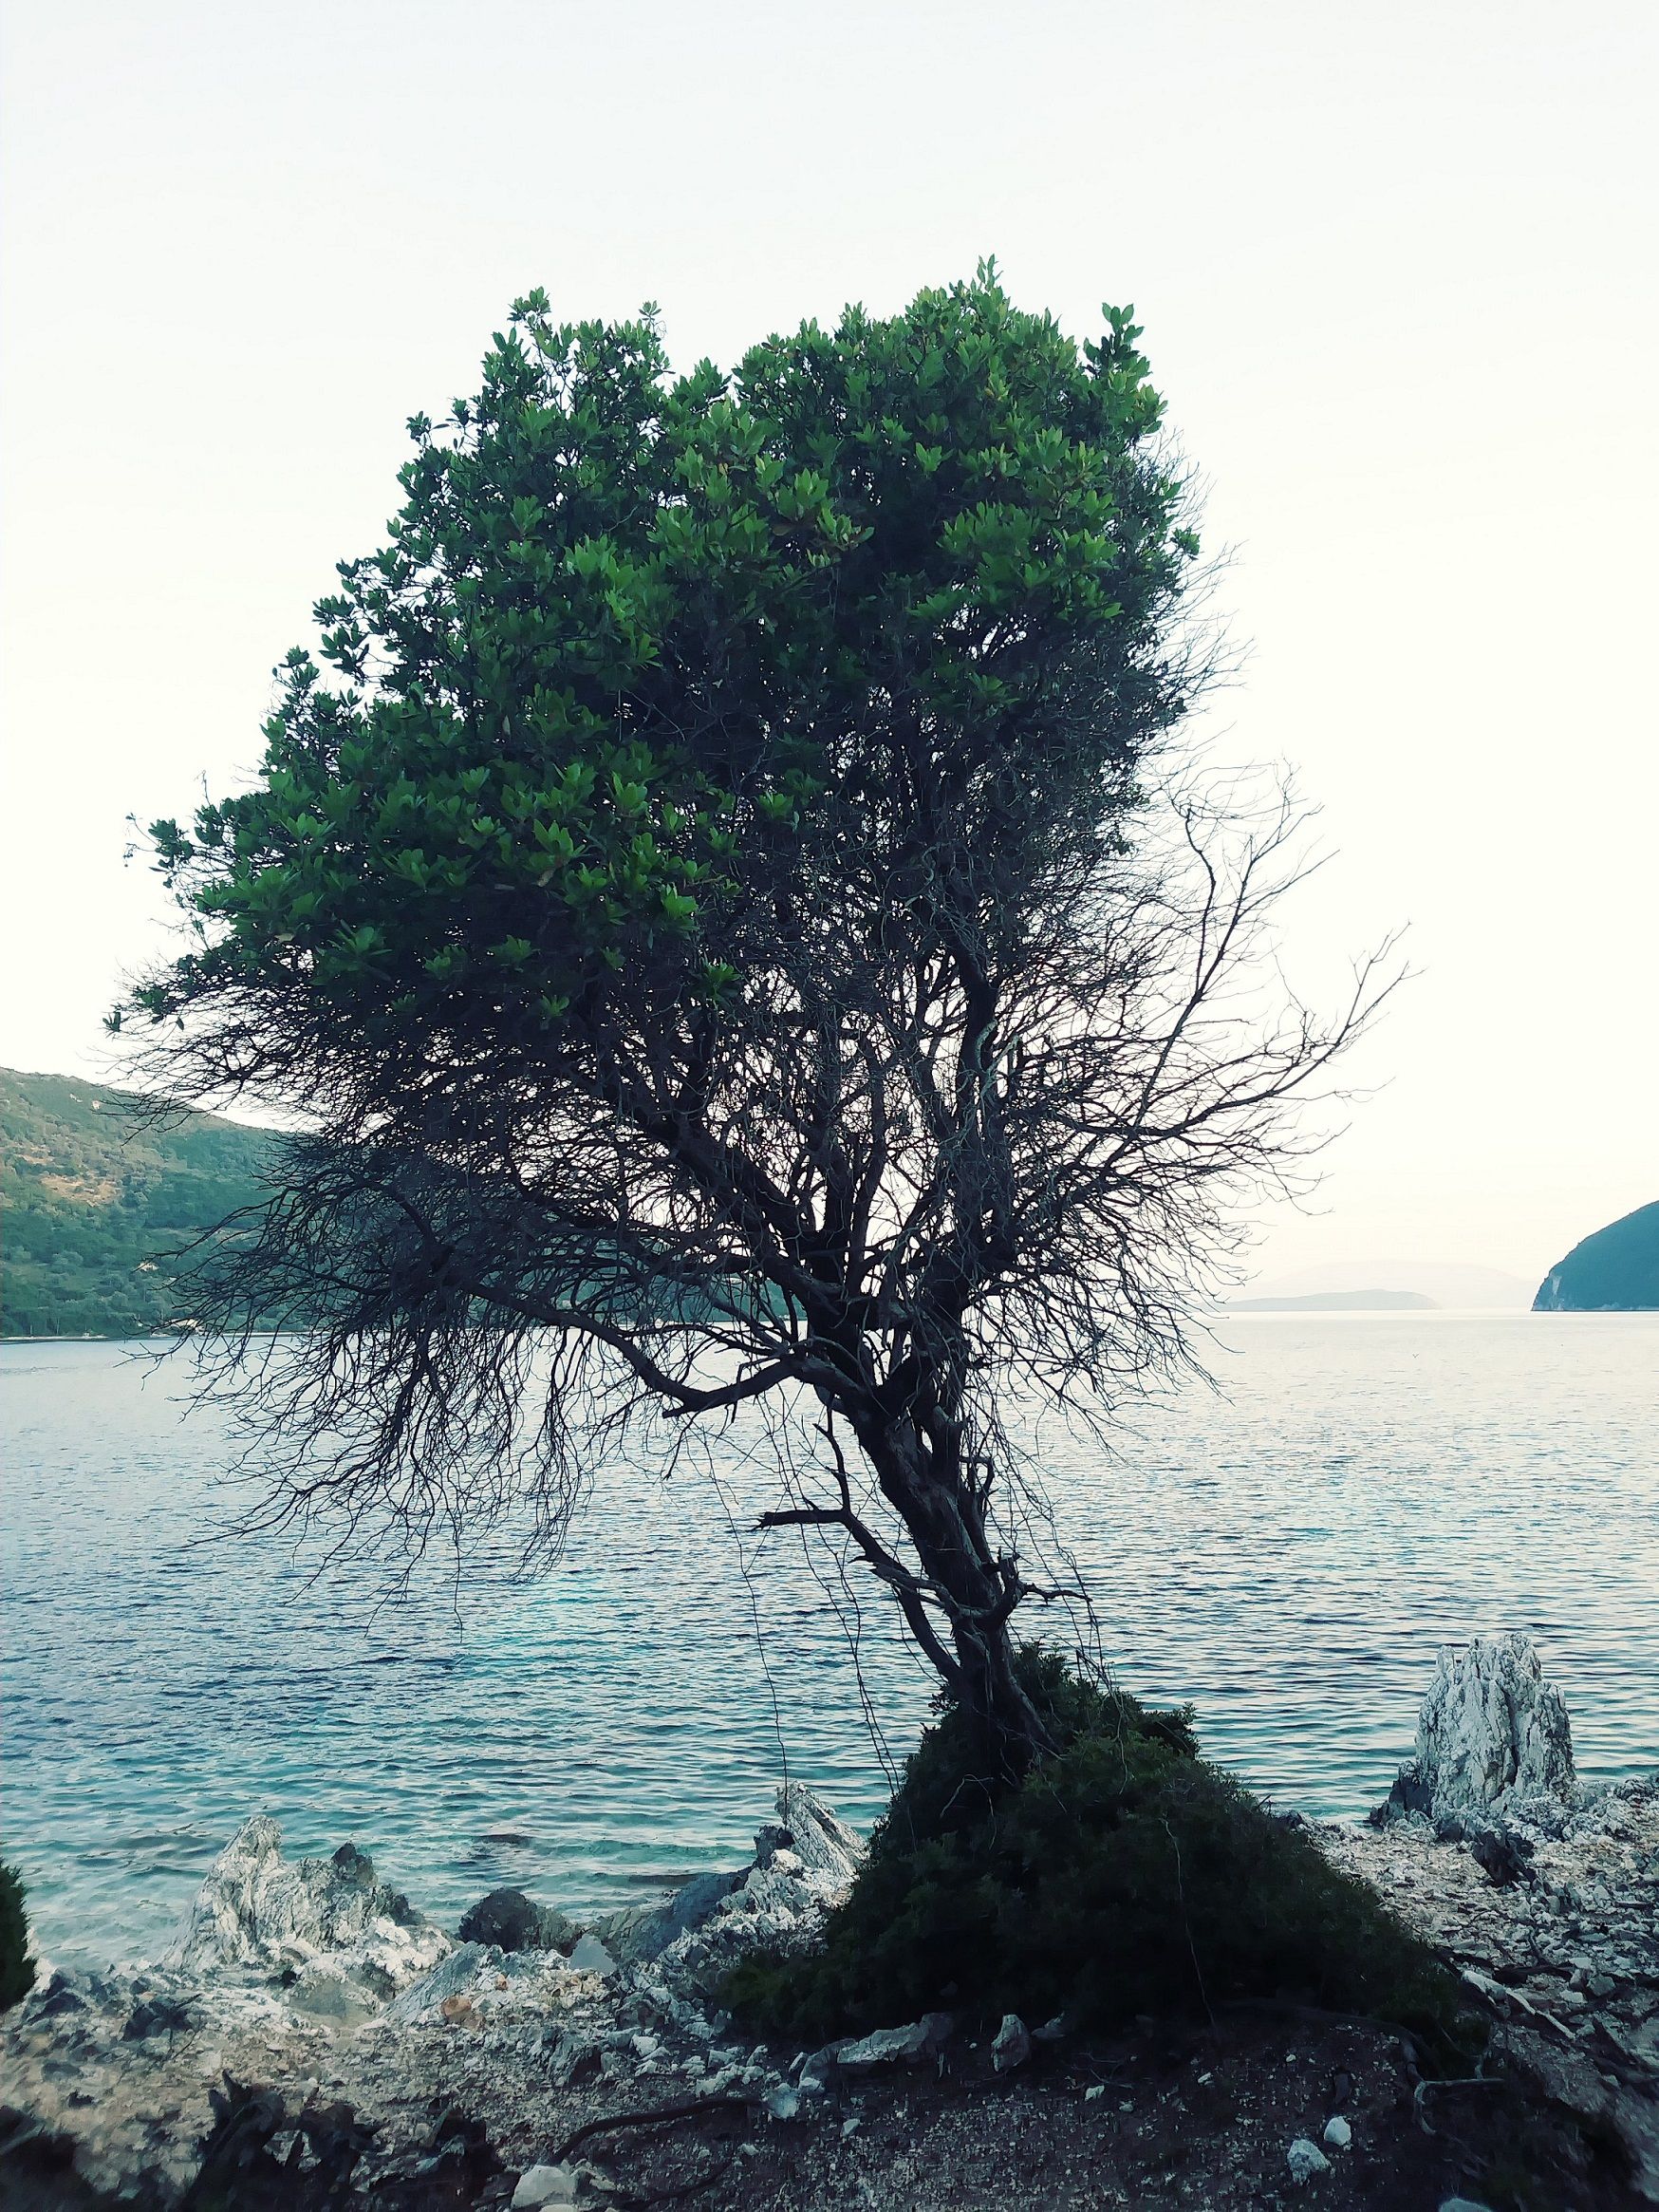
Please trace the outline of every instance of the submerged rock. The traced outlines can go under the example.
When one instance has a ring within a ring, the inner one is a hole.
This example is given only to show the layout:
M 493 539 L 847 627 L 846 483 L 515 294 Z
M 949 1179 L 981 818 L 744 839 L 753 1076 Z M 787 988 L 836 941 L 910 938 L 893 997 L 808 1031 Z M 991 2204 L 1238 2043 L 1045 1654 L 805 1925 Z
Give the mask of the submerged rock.
M 451 1948 L 449 1938 L 412 1907 L 404 1895 L 378 1880 L 371 1858 L 347 1843 L 329 1859 L 284 1860 L 279 1827 L 266 1815 L 251 1817 L 219 1855 L 162 1963 L 175 1971 L 204 1978 L 235 1966 L 268 1974 L 301 1971 L 322 1957 L 382 1999 L 419 1977 Z
M 1415 1755 L 1402 1766 L 1378 1819 L 1420 1814 L 1448 1831 L 1478 1834 L 1501 1820 L 1520 1820 L 1548 1831 L 1559 1828 L 1577 1798 L 1568 1710 L 1558 1691 L 1544 1678 L 1536 1649 L 1524 1635 L 1498 1638 L 1477 1638 L 1463 1648 L 1441 1647 L 1434 1678 L 1420 1712 Z

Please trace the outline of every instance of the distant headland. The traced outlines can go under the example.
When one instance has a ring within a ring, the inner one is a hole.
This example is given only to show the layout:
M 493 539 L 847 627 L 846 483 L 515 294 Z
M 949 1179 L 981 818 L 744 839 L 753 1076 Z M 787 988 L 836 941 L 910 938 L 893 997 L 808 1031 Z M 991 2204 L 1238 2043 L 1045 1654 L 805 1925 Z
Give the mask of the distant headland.
M 1549 1271 L 1533 1301 L 1535 1312 L 1659 1310 L 1659 1201 L 1641 1207 L 1587 1236 Z

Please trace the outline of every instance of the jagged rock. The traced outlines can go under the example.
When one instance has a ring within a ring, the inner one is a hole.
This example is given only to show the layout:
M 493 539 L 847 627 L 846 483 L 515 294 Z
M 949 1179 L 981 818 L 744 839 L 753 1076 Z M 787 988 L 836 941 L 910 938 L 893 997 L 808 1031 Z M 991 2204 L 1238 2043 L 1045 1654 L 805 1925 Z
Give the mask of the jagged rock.
M 389 1996 L 425 1972 L 450 1949 L 450 1939 L 411 1907 L 406 1897 L 377 1879 L 371 1859 L 348 1843 L 327 1860 L 284 1861 L 279 1826 L 267 1816 L 253 1816 L 221 1852 L 162 1962 L 177 1971 L 207 1977 L 230 1965 L 269 1973 L 300 1969 L 326 1955 L 377 1996 Z
M 948 2013 L 929 2012 L 914 2023 L 903 2027 L 873 2032 L 859 2039 L 845 2039 L 826 2048 L 825 2053 L 815 2053 L 805 2062 L 802 2072 L 816 2071 L 815 2060 L 832 2053 L 834 2064 L 847 2072 L 866 2071 L 887 2064 L 916 2061 L 936 2053 L 950 2036 L 954 2017 Z
M 617 1973 L 617 1961 L 604 1941 L 597 1936 L 590 1932 L 583 1935 L 570 1954 L 570 1963 L 577 1971 L 607 1978 Z
M 1031 2056 L 1032 2043 L 1031 2036 L 1019 2015 L 1010 2013 L 1005 2015 L 991 2047 L 993 2066 L 997 2072 L 1011 2071 L 1024 2063 Z
M 1303 2185 L 1330 2169 L 1330 2162 L 1316 2145 L 1304 2137 L 1292 2142 L 1287 2152 L 1287 2165 L 1293 2184 Z
M 776 1802 L 779 1821 L 792 1838 L 791 1846 L 810 1876 L 831 1891 L 844 1891 L 856 1874 L 864 1857 L 864 1846 L 858 1835 L 802 1784 L 790 1782 L 779 1789 Z
M 400 2023 L 411 2023 L 435 2008 L 440 2008 L 445 2001 L 471 1992 L 483 1969 L 505 1961 L 506 1955 L 494 1947 L 471 1941 L 450 1952 L 437 1966 L 406 1989 L 387 2007 L 386 2019 Z
M 659 1958 L 678 1938 L 701 1926 L 744 1881 L 744 1872 L 710 1873 L 694 1877 L 663 1903 L 655 1906 L 632 1907 L 596 1919 L 590 1932 L 614 1959 L 624 1963 L 644 1963 Z
M 1441 1647 L 1434 1678 L 1419 1715 L 1415 1755 L 1402 1766 L 1381 1816 L 1422 1815 L 1451 1832 L 1465 1828 L 1477 1835 L 1501 1818 L 1558 1828 L 1577 1796 L 1568 1713 L 1559 1692 L 1544 1679 L 1537 1652 L 1524 1635 L 1476 1639 L 1463 1648 Z
M 539 1904 L 516 1888 L 504 1887 L 494 1890 L 470 1908 L 457 1926 L 457 1940 L 498 1946 L 504 1952 L 554 1949 L 569 1951 L 582 1932 L 557 1907 Z
M 1352 2136 L 1350 2123 L 1340 2115 L 1334 2115 L 1327 2122 L 1322 2132 L 1322 2141 L 1330 2147 L 1345 2149 L 1351 2146 Z

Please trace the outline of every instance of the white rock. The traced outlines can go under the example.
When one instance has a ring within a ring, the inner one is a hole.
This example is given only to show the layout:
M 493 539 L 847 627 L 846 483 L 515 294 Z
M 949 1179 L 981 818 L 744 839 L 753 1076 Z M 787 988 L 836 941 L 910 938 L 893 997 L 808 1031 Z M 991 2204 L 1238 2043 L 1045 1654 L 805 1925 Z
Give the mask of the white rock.
M 780 1823 L 793 1837 L 793 1849 L 808 1876 L 833 1892 L 845 1891 L 864 1859 L 864 1846 L 857 1833 L 800 1783 L 789 1783 L 777 1790 L 776 1808 Z
M 1322 2132 L 1322 2140 L 1328 2146 L 1335 2148 L 1346 2149 L 1351 2146 L 1351 2129 L 1348 2120 L 1337 2114 L 1328 2121 Z
M 792 2120 L 798 2115 L 801 2100 L 799 2092 L 788 2084 L 779 2084 L 766 2092 L 762 2100 L 764 2107 L 775 2120 L 786 2122 Z
M 1331 2163 L 1317 2146 L 1306 2138 L 1300 2138 L 1292 2142 L 1287 2152 L 1287 2163 L 1292 2182 L 1298 2185 L 1307 2184 L 1318 2175 L 1330 2170 Z
M 532 2165 L 521 2174 L 511 2202 L 512 2212 L 534 2212 L 542 2206 L 573 2206 L 579 2203 L 577 2170 L 565 2163 L 558 2165 Z
M 348 1844 L 327 1860 L 284 1861 L 278 1824 L 264 1815 L 250 1819 L 220 1853 L 163 1960 L 167 1966 L 207 1978 L 230 1965 L 267 1973 L 328 1957 L 384 1998 L 428 1971 L 452 1947 L 449 1938 L 412 1908 L 405 1898 L 377 1878 L 369 1858 Z
M 1537 1651 L 1524 1635 L 1476 1639 L 1463 1648 L 1441 1647 L 1432 1682 L 1420 1711 L 1415 1756 L 1403 1767 L 1390 1794 L 1390 1805 L 1438 1820 L 1473 1814 L 1478 1817 L 1527 1806 L 1569 1807 L 1577 1795 L 1569 1715 L 1559 1692 L 1543 1678 Z
M 1084 2096 L 1084 2102 L 1092 2102 L 1104 2098 L 1106 2092 L 1104 2084 L 1097 2084 L 1086 2089 Z
M 1011 2012 L 1005 2015 L 991 2047 L 994 2070 L 999 2072 L 1012 2071 L 1022 2064 L 1030 2057 L 1032 2047 L 1031 2036 L 1019 2015 Z
M 939 2048 L 948 2037 L 952 2024 L 952 2015 L 930 2012 L 914 2023 L 899 2028 L 872 2032 L 864 2037 L 840 2043 L 834 2047 L 834 2061 L 843 2071 L 858 2071 L 891 2063 L 918 2060 Z M 803 2066 L 812 2071 L 811 2056 Z

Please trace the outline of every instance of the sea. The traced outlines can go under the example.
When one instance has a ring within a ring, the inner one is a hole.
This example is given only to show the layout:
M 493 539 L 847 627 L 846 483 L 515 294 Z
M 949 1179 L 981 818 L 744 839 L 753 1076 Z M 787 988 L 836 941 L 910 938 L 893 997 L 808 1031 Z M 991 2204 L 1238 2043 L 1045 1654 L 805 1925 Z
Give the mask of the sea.
M 767 1438 L 755 1421 L 719 1432 L 705 1464 L 672 1469 L 643 1447 L 596 1462 L 562 1556 L 529 1572 L 512 1525 L 428 1555 L 407 1587 L 394 1586 L 384 1560 L 248 1531 L 226 1409 L 190 1401 L 190 1367 L 134 1345 L 54 1340 L 0 1346 L 4 1576 L 0 1684 L 0 1855 L 23 1871 L 38 1950 L 71 1965 L 154 1957 L 220 1847 L 252 1811 L 275 1816 L 294 1855 L 357 1843 L 420 1908 L 448 1924 L 488 1889 L 513 1884 L 576 1915 L 646 1898 L 692 1871 L 740 1864 L 783 1778 L 802 1779 L 860 1827 L 875 1820 L 927 1715 L 930 1686 L 874 1588 L 817 1536 L 753 1528 L 778 1490 Z M 1059 1644 L 1086 1643 L 1122 1686 L 1153 1702 L 1193 1704 L 1202 1748 L 1282 1808 L 1354 1816 L 1385 1795 L 1442 1642 L 1517 1629 L 1533 1637 L 1569 1705 L 1581 1774 L 1610 1780 L 1659 1766 L 1659 1315 L 1411 1314 L 1229 1317 L 1200 1379 L 1120 1411 L 1106 1439 L 1008 1414 L 1026 1468 L 1024 1541 L 1088 1586 L 1093 1620 L 1055 1609 L 1035 1621 Z

